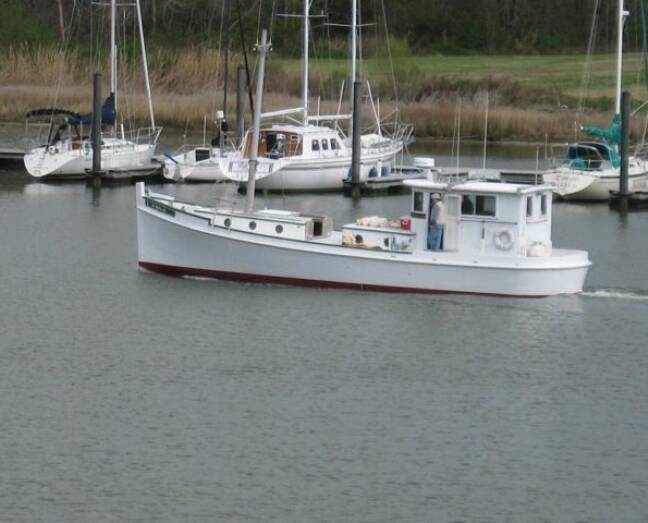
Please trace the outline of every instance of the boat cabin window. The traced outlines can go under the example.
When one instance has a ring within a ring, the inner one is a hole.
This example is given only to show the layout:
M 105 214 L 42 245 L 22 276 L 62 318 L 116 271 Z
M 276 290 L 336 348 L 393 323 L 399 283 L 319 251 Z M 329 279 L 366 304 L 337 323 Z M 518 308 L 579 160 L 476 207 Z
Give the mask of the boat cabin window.
M 547 196 L 546 194 L 542 194 L 540 198 L 540 202 L 541 216 L 545 217 L 547 214 Z
M 302 154 L 302 145 L 300 136 L 296 134 L 265 130 L 260 132 L 258 150 L 258 156 L 266 156 L 272 158 L 279 158 L 287 156 L 296 156 Z M 249 157 L 251 150 L 251 132 L 246 139 L 245 150 L 245 155 Z
M 339 149 L 337 141 L 335 138 L 332 138 L 330 141 L 330 146 L 331 150 L 334 150 Z
M 594 142 L 590 143 L 578 144 L 568 147 L 567 159 L 574 164 L 576 168 L 587 169 L 599 169 L 604 161 L 610 161 L 610 152 L 607 146 L 604 144 Z
M 195 152 L 195 161 L 198 162 L 209 159 L 211 155 L 210 150 L 208 149 L 196 149 Z
M 319 140 L 312 140 L 312 151 L 319 151 L 320 149 L 320 145 Z
M 534 214 L 534 211 L 533 206 L 534 200 L 533 196 L 529 196 L 526 200 L 526 214 L 527 218 L 532 218 Z
M 413 209 L 412 207 L 413 212 L 418 213 L 424 213 L 424 196 L 423 192 L 419 191 L 415 191 L 413 194 Z
M 285 135 L 281 133 L 273 134 L 268 133 L 266 136 L 266 144 L 267 156 L 273 158 L 279 158 L 284 156 L 286 143 L 286 139 Z
M 327 139 L 322 139 L 322 149 L 325 151 L 329 149 L 329 143 Z
M 496 196 L 485 195 L 466 194 L 462 196 L 461 214 L 467 216 L 483 216 L 494 217 L 496 214 Z

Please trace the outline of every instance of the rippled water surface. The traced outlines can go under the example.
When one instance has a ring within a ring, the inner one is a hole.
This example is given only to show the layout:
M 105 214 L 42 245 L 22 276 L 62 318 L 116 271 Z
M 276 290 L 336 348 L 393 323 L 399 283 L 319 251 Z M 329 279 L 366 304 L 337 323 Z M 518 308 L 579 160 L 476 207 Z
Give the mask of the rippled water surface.
M 0 501 L 1 522 L 196 522 L 200 521 L 357 522 L 642 522 L 648 520 L 648 234 L 648 212 L 621 217 L 603 205 L 555 204 L 554 239 L 556 245 L 587 249 L 594 263 L 584 295 L 534 300 L 452 296 L 390 295 L 173 278 L 137 270 L 134 186 L 93 190 L 82 184 L 30 184 L 20 172 L 0 171 Z M 267 205 L 331 213 L 337 224 L 367 214 L 399 216 L 408 205 L 408 196 L 366 198 L 356 204 L 338 195 L 276 196 L 266 199 Z M 159 190 L 208 204 L 228 190 L 220 185 L 163 186 Z

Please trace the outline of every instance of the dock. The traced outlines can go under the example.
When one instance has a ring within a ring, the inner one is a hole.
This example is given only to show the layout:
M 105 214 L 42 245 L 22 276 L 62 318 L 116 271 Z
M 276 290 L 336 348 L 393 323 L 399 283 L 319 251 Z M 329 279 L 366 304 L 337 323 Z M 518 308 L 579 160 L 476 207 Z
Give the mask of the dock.
M 617 192 L 612 192 L 609 204 L 610 208 L 623 212 L 630 210 L 648 210 L 648 191 L 633 191 L 625 194 Z
M 426 178 L 428 174 L 433 174 L 441 180 L 446 179 L 461 181 L 481 179 L 487 179 L 491 181 L 499 181 L 505 183 L 512 183 L 534 185 L 543 184 L 542 171 L 517 169 L 488 169 L 485 173 L 478 169 L 462 169 L 446 168 L 435 169 L 431 171 L 418 171 L 414 169 L 406 171 L 397 170 L 386 176 L 372 177 L 361 182 L 358 186 L 361 195 L 382 194 L 395 194 L 408 190 L 403 181 L 408 180 Z M 344 179 L 344 194 L 351 194 L 353 187 L 351 180 Z
M 501 179 L 501 181 L 509 183 L 518 183 L 523 184 L 538 185 L 543 183 L 542 171 L 516 169 L 518 170 L 512 170 L 502 169 L 504 170 L 499 170 Z
M 23 164 L 24 152 L 22 149 L 12 148 L 0 148 L 0 166 L 12 167 L 15 166 L 20 166 Z
M 418 179 L 425 178 L 425 174 L 404 174 L 392 174 L 385 176 L 369 178 L 359 184 L 360 193 L 364 195 L 387 193 L 392 194 L 398 193 L 406 190 L 406 186 L 402 183 L 406 180 Z M 345 194 L 351 194 L 354 185 L 350 179 L 343 180 L 343 189 Z

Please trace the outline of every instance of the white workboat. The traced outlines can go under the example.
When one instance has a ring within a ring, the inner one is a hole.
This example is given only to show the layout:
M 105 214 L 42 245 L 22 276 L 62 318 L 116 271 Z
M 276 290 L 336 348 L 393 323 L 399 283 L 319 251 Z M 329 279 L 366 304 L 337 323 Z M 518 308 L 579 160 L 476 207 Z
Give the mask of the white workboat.
M 117 69 L 116 34 L 117 4 L 116 0 L 110 0 L 111 14 L 111 91 L 102 108 L 101 114 L 102 124 L 101 167 L 110 177 L 117 178 L 139 171 L 152 172 L 158 168 L 153 162 L 153 156 L 161 129 L 156 128 L 155 124 L 146 56 L 141 14 L 140 0 L 135 2 L 146 83 L 148 104 L 151 126 L 128 132 L 117 128 Z M 43 117 L 50 117 L 50 134 L 47 138 L 47 142 L 31 147 L 24 156 L 24 165 L 30 175 L 37 178 L 62 179 L 85 177 L 92 168 L 93 156 L 91 139 L 83 130 L 89 131 L 93 113 L 83 115 L 75 112 L 56 108 L 31 110 L 26 118 Z M 63 121 L 54 133 L 53 117 L 62 117 Z
M 394 222 L 374 217 L 359 220 L 334 231 L 331 218 L 281 210 L 239 210 L 228 207 L 207 207 L 178 201 L 167 195 L 153 193 L 140 182 L 137 186 L 137 229 L 139 266 L 148 270 L 180 275 L 193 275 L 251 282 L 261 282 L 393 292 L 466 293 L 511 296 L 543 296 L 581 292 L 590 263 L 586 251 L 554 249 L 551 239 L 551 187 L 488 182 L 471 182 L 455 185 L 424 180 L 407 180 L 406 184 L 412 188 L 412 205 L 407 216 Z M 440 193 L 448 211 L 443 250 L 434 252 L 426 248 L 431 193 Z
M 559 167 L 542 172 L 543 181 L 554 185 L 554 192 L 563 199 L 587 201 L 607 201 L 610 197 L 610 191 L 619 191 L 621 161 L 619 155 L 620 133 L 623 48 L 623 32 L 625 20 L 629 13 L 624 9 L 624 0 L 618 0 L 617 11 L 617 56 L 616 73 L 615 112 L 612 124 L 606 129 L 591 127 L 581 127 L 581 131 L 591 136 L 597 137 L 601 141 L 585 141 L 568 145 L 565 158 Z M 642 190 L 648 187 L 648 161 L 636 156 L 629 156 L 628 177 L 629 190 Z
M 252 146 L 248 162 L 249 176 L 246 206 L 239 209 L 232 205 L 208 207 L 177 201 L 172 197 L 151 192 L 140 182 L 137 186 L 137 216 L 138 262 L 143 269 L 183 275 L 195 275 L 236 280 L 395 292 L 451 292 L 514 296 L 541 296 L 581 292 L 590 263 L 586 252 L 554 249 L 551 240 L 551 187 L 505 184 L 494 182 L 441 183 L 429 180 L 407 180 L 403 183 L 412 188 L 412 204 L 408 215 L 394 222 L 378 217 L 363 218 L 334 231 L 332 218 L 282 210 L 254 210 L 256 173 L 258 165 L 257 149 Z M 265 28 L 257 49 L 260 55 L 254 117 L 250 144 L 260 143 L 260 126 L 265 60 L 269 47 Z M 433 199 L 442 200 L 448 211 L 442 250 L 428 248 L 428 230 Z

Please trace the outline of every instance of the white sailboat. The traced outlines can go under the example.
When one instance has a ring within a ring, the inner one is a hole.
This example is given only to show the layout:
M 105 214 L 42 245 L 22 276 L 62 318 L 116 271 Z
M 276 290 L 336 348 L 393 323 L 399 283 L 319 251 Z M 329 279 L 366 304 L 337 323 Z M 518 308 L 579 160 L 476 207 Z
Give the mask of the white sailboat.
M 554 249 L 551 239 L 551 187 L 480 182 L 470 182 L 455 185 L 424 180 L 409 180 L 405 182 L 413 191 L 408 215 L 394 222 L 378 217 L 366 217 L 334 231 L 332 219 L 323 215 L 310 215 L 283 210 L 254 210 L 257 152 L 252 148 L 248 162 L 249 180 L 246 208 L 240 209 L 224 206 L 207 207 L 178 201 L 167 195 L 152 193 L 142 182 L 137 185 L 137 229 L 139 266 L 148 270 L 181 275 L 195 275 L 244 281 L 393 292 L 442 293 L 454 292 L 512 296 L 541 296 L 581 292 L 590 263 L 586 251 Z M 440 198 L 448 209 L 442 250 L 428 250 L 428 231 L 432 201 Z M 257 143 L 259 136 L 267 33 L 263 29 L 259 49 L 260 56 L 252 143 Z
M 313 115 L 309 114 L 309 62 L 310 0 L 304 0 L 303 23 L 303 64 L 302 107 L 262 114 L 262 119 L 269 119 L 301 113 L 303 117 L 301 122 L 273 124 L 261 127 L 257 151 L 259 158 L 256 188 L 273 191 L 300 191 L 343 190 L 343 180 L 349 176 L 351 164 L 351 140 L 341 132 L 338 122 L 351 119 L 351 114 Z M 411 136 L 411 127 L 399 126 L 390 137 L 383 131 L 377 117 L 376 132 L 361 135 L 361 179 L 388 174 L 396 156 L 401 153 L 405 143 Z M 240 183 L 246 183 L 248 174 L 248 160 L 253 146 L 249 132 L 240 150 L 222 157 L 220 164 L 222 172 L 227 178 Z M 351 32 L 352 40 L 351 50 L 352 82 L 356 80 L 358 20 L 357 0 L 353 0 Z M 324 126 L 323 122 L 334 122 L 334 127 Z
M 101 156 L 102 162 L 102 169 L 114 177 L 140 170 L 153 170 L 152 161 L 161 128 L 156 128 L 151 94 L 141 13 L 140 0 L 135 2 L 146 86 L 150 123 L 150 127 L 135 130 L 127 133 L 122 126 L 118 133 L 117 126 L 117 63 L 116 30 L 117 4 L 116 0 L 110 0 L 111 14 L 111 75 L 110 94 L 102 109 L 102 124 L 113 129 L 109 132 L 102 132 Z M 32 177 L 62 179 L 84 177 L 92 167 L 92 146 L 90 137 L 84 134 L 84 125 L 89 132 L 92 114 L 83 115 L 63 109 L 50 108 L 30 111 L 26 117 L 47 116 L 51 117 L 60 116 L 65 119 L 56 132 L 51 131 L 46 144 L 36 146 L 26 152 L 24 162 L 27 171 Z
M 216 182 L 226 180 L 220 167 L 220 162 L 222 155 L 220 147 L 204 143 L 203 145 L 195 146 L 183 146 L 172 155 L 168 155 L 164 160 L 163 167 L 163 175 L 166 179 L 177 182 Z
M 600 129 L 582 126 L 581 131 L 601 139 L 597 141 L 585 141 L 568 145 L 565 159 L 559 167 L 543 172 L 543 180 L 554 185 L 554 192 L 563 199 L 590 201 L 608 201 L 611 191 L 619 191 L 620 169 L 619 147 L 620 139 L 620 119 L 623 53 L 623 31 L 626 17 L 630 14 L 624 8 L 624 0 L 618 1 L 617 37 L 617 56 L 615 106 L 615 115 L 612 125 L 607 129 Z M 629 190 L 648 189 L 648 161 L 632 155 L 629 159 Z

